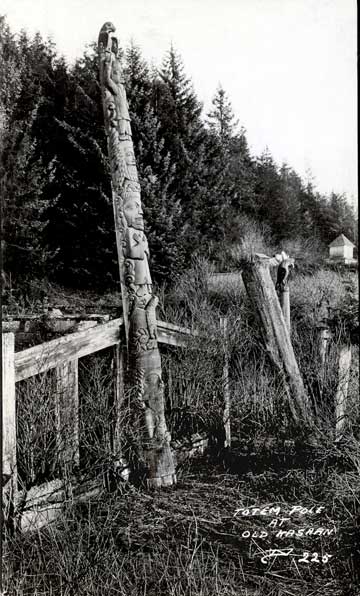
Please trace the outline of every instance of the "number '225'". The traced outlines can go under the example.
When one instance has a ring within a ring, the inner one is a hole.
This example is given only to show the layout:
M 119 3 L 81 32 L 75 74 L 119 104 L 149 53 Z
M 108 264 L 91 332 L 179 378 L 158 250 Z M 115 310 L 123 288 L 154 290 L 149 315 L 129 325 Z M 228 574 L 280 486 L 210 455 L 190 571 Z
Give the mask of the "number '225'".
M 327 554 L 327 553 L 323 555 L 320 557 L 318 553 L 316 552 L 311 553 L 307 551 L 304 551 L 301 558 L 297 559 L 299 563 L 313 563 L 313 562 L 317 563 L 321 562 L 326 564 L 333 555 Z

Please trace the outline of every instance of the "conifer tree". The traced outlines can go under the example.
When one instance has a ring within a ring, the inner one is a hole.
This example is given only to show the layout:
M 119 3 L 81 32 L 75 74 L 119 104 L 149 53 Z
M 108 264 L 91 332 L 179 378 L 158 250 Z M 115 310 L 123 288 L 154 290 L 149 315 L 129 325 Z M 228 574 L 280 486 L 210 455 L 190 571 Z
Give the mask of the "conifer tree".
M 231 103 L 223 87 L 222 87 L 220 83 L 212 100 L 213 109 L 208 114 L 208 120 L 207 120 L 210 130 L 217 135 L 218 135 L 222 143 L 228 143 L 235 133 L 235 129 L 237 125 L 237 121 L 235 119 Z
M 189 257 L 196 250 L 205 251 L 210 241 L 224 239 L 224 213 L 229 201 L 229 195 L 226 178 L 228 164 L 219 138 L 212 132 L 207 130 L 201 118 L 202 105 L 197 98 L 190 80 L 185 76 L 182 60 L 172 46 L 163 63 L 159 78 L 154 82 L 154 107 L 161 123 L 161 131 L 165 141 L 165 145 L 175 166 L 174 181 L 171 189 L 181 205 L 186 226 L 184 232 L 184 250 Z
M 2 236 L 4 253 L 3 258 L 5 270 L 11 272 L 13 279 L 45 275 L 49 256 L 42 245 L 42 234 L 45 223 L 46 198 L 43 193 L 45 178 L 42 165 L 42 160 L 36 152 L 36 127 L 43 104 L 43 94 L 45 86 L 51 86 L 53 81 L 53 72 L 54 48 L 52 42 L 44 42 L 39 33 L 32 40 L 23 32 L 17 41 L 11 34 L 6 22 L 2 18 L 1 33 L 0 56 L 2 85 L 2 139 L 1 166 L 3 218 Z
M 257 216 L 258 220 L 269 224 L 273 233 L 277 236 L 280 227 L 277 225 L 278 209 L 278 202 L 280 194 L 281 184 L 277 166 L 268 148 L 256 159 L 256 180 L 255 191 L 257 199 Z
M 110 181 L 107 157 L 105 153 L 106 142 L 102 119 L 102 109 L 99 89 L 95 48 L 89 48 L 82 58 L 68 71 L 60 64 L 57 73 L 56 94 L 49 100 L 52 106 L 53 114 L 49 121 L 49 126 L 53 126 L 57 144 L 51 144 L 49 155 L 52 171 L 46 190 L 51 204 L 48 213 L 49 222 L 46 231 L 47 244 L 55 254 L 53 265 L 58 280 L 64 283 L 86 287 L 108 287 L 117 283 L 118 273 Z
M 256 176 L 255 161 L 251 156 L 244 127 L 242 127 L 239 133 L 235 135 L 230 139 L 229 148 L 229 156 L 230 162 L 229 175 L 233 185 L 233 189 L 231 203 L 232 208 L 236 214 L 241 212 L 256 219 L 258 208 L 258 204 L 255 192 Z

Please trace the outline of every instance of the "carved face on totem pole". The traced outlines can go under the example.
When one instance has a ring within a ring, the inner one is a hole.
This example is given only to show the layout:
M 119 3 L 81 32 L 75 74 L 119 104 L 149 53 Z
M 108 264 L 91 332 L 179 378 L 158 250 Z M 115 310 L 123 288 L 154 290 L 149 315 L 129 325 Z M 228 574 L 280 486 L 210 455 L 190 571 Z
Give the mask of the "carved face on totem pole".
M 144 231 L 143 211 L 142 210 L 140 198 L 136 196 L 132 195 L 125 199 L 124 206 L 124 215 L 128 226 L 138 230 Z
M 116 57 L 118 56 L 118 40 L 116 37 L 112 36 L 111 39 L 111 50 Z
M 126 148 L 125 153 L 125 157 L 127 165 L 134 166 L 136 166 L 136 161 L 134 152 L 133 148 L 129 146 L 129 147 Z
M 107 112 L 109 124 L 112 127 L 116 127 L 117 123 L 117 119 L 116 106 L 114 101 L 109 101 L 107 105 Z

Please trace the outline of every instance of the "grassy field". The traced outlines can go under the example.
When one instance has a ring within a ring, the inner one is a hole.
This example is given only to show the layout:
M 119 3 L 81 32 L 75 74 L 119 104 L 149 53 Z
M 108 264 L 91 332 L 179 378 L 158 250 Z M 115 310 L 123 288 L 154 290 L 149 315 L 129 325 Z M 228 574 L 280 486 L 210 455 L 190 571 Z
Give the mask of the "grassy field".
M 211 454 L 181 464 L 177 486 L 160 492 L 149 492 L 142 486 L 120 485 L 114 493 L 103 492 L 95 499 L 77 505 L 69 499 L 62 518 L 56 526 L 13 540 L 5 558 L 5 568 L 11 556 L 12 575 L 7 581 L 8 594 L 31 595 L 77 595 L 210 596 L 241 595 L 274 596 L 357 595 L 360 576 L 359 507 L 360 483 L 358 454 L 354 443 L 331 450 L 305 451 L 298 446 L 280 450 L 274 444 L 267 453 L 265 446 L 248 445 L 248 455 L 244 445 L 236 445 L 230 455 L 222 453 L 222 462 L 215 463 Z M 300 536 L 310 529 L 332 529 L 330 536 L 313 535 Z

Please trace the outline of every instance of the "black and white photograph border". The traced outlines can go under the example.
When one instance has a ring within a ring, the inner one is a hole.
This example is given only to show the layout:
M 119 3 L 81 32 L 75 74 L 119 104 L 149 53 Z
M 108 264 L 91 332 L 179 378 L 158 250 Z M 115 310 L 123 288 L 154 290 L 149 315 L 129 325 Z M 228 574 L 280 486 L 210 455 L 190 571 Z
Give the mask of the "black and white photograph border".
M 360 596 L 360 442 L 358 285 L 357 70 L 356 3 L 352 0 L 169 0 L 120 2 L 3 0 L 0 9 L 0 119 L 2 395 L 1 404 L 1 596 Z

